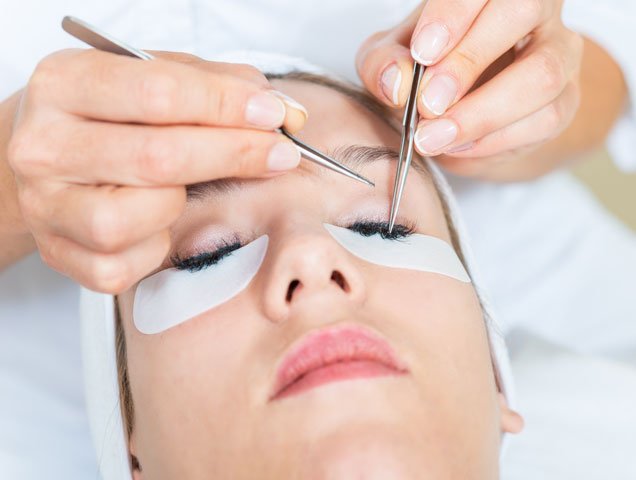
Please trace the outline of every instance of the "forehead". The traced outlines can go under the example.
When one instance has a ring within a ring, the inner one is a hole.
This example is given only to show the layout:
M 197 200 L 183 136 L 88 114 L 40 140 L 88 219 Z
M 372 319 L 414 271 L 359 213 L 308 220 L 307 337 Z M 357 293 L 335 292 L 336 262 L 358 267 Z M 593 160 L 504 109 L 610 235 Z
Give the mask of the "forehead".
M 303 129 L 296 135 L 301 139 L 314 147 L 328 152 L 335 148 L 348 145 L 381 145 L 391 148 L 399 148 L 399 134 L 395 131 L 382 119 L 378 115 L 361 105 L 359 101 L 332 88 L 305 80 L 285 79 L 279 79 L 271 81 L 275 88 L 282 91 L 304 105 L 310 115 Z

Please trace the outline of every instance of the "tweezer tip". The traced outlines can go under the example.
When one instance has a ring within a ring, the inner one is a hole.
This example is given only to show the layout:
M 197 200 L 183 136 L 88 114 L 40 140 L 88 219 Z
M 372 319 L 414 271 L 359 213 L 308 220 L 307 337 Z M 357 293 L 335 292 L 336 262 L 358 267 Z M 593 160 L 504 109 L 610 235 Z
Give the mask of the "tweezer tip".
M 391 234 L 394 227 L 396 214 L 395 206 L 393 204 L 392 206 L 389 219 L 388 229 L 387 229 L 389 234 Z

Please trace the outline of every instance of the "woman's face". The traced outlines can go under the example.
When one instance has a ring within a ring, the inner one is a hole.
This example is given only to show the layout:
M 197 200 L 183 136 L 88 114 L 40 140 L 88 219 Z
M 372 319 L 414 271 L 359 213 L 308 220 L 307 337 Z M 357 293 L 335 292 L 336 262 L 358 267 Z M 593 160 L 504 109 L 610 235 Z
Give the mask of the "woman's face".
M 162 333 L 147 335 L 136 330 L 132 320 L 134 289 L 119 297 L 127 347 L 128 368 L 135 414 L 130 446 L 141 466 L 136 478 L 327 479 L 496 479 L 501 431 L 514 430 L 518 422 L 497 391 L 482 310 L 472 285 L 438 274 L 390 268 L 364 262 L 340 246 L 323 227 L 323 222 L 346 227 L 357 221 L 384 221 L 388 216 L 396 159 L 361 147 L 399 147 L 398 134 L 350 98 L 331 89 L 306 82 L 284 80 L 275 85 L 307 106 L 311 118 L 299 136 L 313 146 L 355 164 L 356 169 L 376 182 L 375 190 L 304 161 L 298 171 L 260 181 L 242 182 L 228 188 L 201 188 L 173 229 L 173 257 L 186 258 L 236 238 L 249 241 L 267 233 L 270 242 L 262 266 L 247 288 L 229 301 Z M 297 352 L 296 364 L 313 355 L 327 355 L 320 349 L 330 340 L 362 343 L 364 348 L 381 350 L 391 365 L 353 361 L 313 374 L 276 397 L 278 371 L 290 352 Z M 438 193 L 426 174 L 412 170 L 397 222 L 415 227 L 417 232 L 451 241 Z M 308 350 L 297 350 L 309 340 Z

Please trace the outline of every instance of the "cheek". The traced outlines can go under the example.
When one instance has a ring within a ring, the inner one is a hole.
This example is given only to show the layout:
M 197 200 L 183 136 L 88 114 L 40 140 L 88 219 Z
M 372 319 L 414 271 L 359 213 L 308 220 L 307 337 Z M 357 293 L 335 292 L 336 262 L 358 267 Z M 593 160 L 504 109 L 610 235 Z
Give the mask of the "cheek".
M 128 324 L 128 362 L 135 413 L 135 426 L 140 446 L 145 445 L 157 450 L 170 450 L 170 459 L 185 458 L 199 448 L 222 449 L 231 425 L 235 426 L 249 409 L 250 393 L 247 382 L 239 380 L 244 372 L 244 363 L 256 335 L 254 309 L 248 296 L 241 297 L 162 333 L 154 335 L 142 335 Z
M 379 304 L 375 308 L 393 321 L 384 321 L 380 328 L 397 341 L 418 382 L 427 390 L 426 396 L 439 395 L 454 403 L 466 395 L 480 394 L 495 386 L 487 334 L 481 306 L 472 285 L 439 275 L 420 272 L 382 270 L 382 274 L 376 272 L 375 277 L 382 280 L 374 283 L 374 292 L 368 296 Z

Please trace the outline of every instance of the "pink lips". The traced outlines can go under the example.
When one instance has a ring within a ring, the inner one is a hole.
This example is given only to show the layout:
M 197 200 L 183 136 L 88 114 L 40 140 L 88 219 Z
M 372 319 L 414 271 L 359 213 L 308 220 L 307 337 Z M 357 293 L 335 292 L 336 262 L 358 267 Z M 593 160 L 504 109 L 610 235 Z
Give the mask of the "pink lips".
M 285 356 L 278 370 L 271 400 L 298 394 L 328 383 L 357 378 L 367 378 L 392 375 L 399 375 L 407 373 L 406 367 L 401 363 L 388 343 L 376 335 L 360 327 L 349 326 L 322 330 L 308 335 Z

